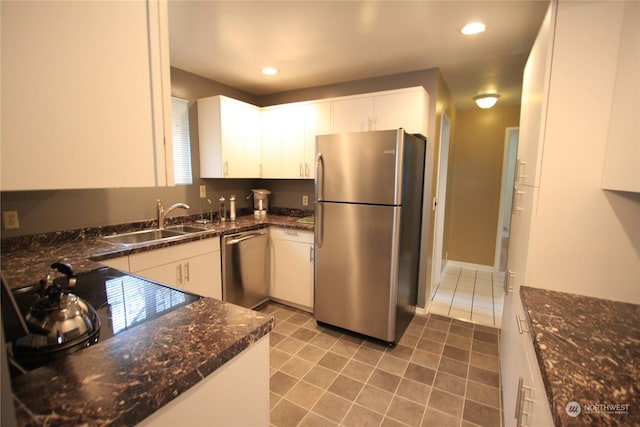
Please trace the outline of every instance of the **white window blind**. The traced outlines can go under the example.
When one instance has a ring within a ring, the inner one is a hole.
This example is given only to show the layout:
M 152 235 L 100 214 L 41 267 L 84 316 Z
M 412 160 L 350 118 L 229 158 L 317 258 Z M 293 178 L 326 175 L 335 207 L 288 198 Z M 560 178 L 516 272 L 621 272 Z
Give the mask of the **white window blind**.
M 172 97 L 171 100 L 172 122 L 173 155 L 174 165 L 174 177 L 176 185 L 185 185 L 192 184 L 191 155 L 190 150 L 189 121 L 188 100 Z

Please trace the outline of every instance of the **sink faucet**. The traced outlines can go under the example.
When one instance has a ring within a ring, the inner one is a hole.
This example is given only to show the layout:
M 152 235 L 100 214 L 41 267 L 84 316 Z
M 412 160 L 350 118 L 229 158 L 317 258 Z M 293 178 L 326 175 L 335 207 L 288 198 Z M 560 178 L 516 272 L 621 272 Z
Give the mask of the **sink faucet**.
M 191 208 L 187 204 L 183 203 L 177 203 L 171 206 L 165 211 L 162 203 L 160 199 L 156 200 L 157 206 L 157 211 L 158 229 L 162 230 L 164 227 L 165 219 L 168 213 L 175 209 L 180 208 L 187 209 Z

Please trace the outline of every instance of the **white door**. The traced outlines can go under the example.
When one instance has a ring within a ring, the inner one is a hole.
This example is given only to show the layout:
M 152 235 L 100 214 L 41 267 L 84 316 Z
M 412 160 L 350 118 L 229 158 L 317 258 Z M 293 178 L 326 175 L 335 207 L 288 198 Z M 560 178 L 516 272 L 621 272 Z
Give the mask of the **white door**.
M 505 136 L 501 189 L 499 216 L 496 243 L 496 249 L 494 263 L 494 268 L 498 271 L 504 271 L 505 263 L 501 260 L 507 256 L 505 245 L 503 245 L 503 239 L 509 239 L 511 223 L 511 214 L 513 201 L 513 197 L 515 190 L 515 173 L 517 160 L 518 138 L 519 131 L 517 127 L 510 127 L 506 129 Z
M 437 191 L 435 198 L 436 202 L 435 214 L 434 247 L 432 277 L 432 286 L 437 285 L 440 281 L 442 270 L 444 266 L 443 252 L 444 225 L 448 168 L 450 124 L 447 116 L 443 113 L 441 123 L 440 148 L 440 153 L 438 162 Z

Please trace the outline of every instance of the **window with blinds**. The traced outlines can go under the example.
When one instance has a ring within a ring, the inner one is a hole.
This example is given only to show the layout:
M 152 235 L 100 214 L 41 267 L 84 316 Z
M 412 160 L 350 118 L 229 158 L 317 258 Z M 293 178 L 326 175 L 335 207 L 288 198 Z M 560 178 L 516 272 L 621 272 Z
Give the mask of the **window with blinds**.
M 172 124 L 173 153 L 174 167 L 174 177 L 176 185 L 187 185 L 192 184 L 192 176 L 189 129 L 189 121 L 188 100 L 172 97 L 171 100 Z

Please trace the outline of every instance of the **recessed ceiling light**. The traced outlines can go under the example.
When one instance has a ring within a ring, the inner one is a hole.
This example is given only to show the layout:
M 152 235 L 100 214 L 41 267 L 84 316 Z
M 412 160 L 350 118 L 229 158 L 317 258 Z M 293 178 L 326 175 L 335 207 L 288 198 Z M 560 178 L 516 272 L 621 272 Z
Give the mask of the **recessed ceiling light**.
M 460 31 L 462 34 L 467 35 L 472 35 L 480 33 L 485 31 L 486 29 L 486 25 L 480 22 L 473 22 L 464 26 Z
M 265 67 L 261 69 L 262 74 L 267 75 L 274 75 L 278 74 L 278 69 L 277 69 L 273 67 Z

